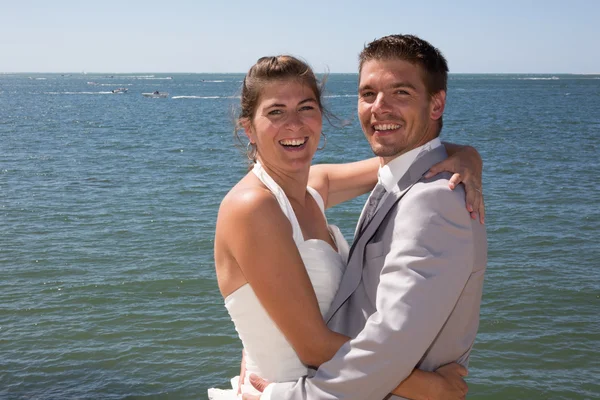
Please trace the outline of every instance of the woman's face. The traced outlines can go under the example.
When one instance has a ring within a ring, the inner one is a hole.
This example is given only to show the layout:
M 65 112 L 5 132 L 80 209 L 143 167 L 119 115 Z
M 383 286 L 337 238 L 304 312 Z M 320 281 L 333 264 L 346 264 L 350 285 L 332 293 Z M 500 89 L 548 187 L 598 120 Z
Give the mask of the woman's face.
M 252 121 L 248 121 L 244 126 L 246 133 L 252 142 L 256 144 L 258 152 L 257 157 L 264 166 L 272 169 L 291 172 L 309 166 L 318 147 L 322 128 L 322 114 L 315 94 L 310 87 L 295 79 L 275 81 L 267 84 L 263 87 L 255 114 Z

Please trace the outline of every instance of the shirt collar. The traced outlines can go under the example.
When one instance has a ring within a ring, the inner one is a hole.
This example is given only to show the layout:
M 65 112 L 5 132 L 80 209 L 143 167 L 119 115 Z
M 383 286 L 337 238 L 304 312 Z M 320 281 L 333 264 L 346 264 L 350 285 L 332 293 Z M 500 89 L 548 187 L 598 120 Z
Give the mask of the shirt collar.
M 378 175 L 378 180 L 385 188 L 387 192 L 391 192 L 397 183 L 408 170 L 415 160 L 420 157 L 420 155 L 442 145 L 442 144 L 438 136 L 425 144 L 400 155 L 383 166 L 379 168 Z

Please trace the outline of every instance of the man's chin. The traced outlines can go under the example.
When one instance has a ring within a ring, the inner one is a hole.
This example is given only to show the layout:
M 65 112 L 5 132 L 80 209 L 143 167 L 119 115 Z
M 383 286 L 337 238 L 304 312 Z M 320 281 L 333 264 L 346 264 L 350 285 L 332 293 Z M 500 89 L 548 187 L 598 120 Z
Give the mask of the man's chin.
M 374 155 L 379 157 L 386 158 L 394 157 L 401 154 L 403 150 L 399 149 L 386 147 L 375 145 L 376 146 L 371 146 Z

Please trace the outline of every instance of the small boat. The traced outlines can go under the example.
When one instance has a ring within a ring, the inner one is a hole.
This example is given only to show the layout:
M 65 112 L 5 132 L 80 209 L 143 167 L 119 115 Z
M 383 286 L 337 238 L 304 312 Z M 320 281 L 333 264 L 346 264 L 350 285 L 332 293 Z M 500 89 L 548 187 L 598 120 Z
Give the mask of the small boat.
M 164 98 L 168 97 L 169 93 L 165 92 L 153 91 L 155 92 L 149 93 L 143 93 L 141 94 L 145 97 L 158 98 Z
M 113 90 L 112 89 L 112 93 L 118 94 L 116 93 L 127 93 L 128 89 L 126 88 L 118 88 Z

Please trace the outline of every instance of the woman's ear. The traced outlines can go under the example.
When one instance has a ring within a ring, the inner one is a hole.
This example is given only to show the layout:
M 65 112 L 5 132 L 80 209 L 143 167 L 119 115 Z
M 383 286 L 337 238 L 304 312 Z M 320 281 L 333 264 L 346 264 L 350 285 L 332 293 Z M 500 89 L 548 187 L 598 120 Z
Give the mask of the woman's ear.
M 246 118 L 242 118 L 241 120 L 240 118 L 240 124 L 244 130 L 245 135 L 246 135 L 251 143 L 256 143 L 256 140 L 250 119 Z
M 442 117 L 445 108 L 446 98 L 446 91 L 441 90 L 433 95 L 430 102 L 431 106 L 430 115 L 431 119 L 436 120 Z

